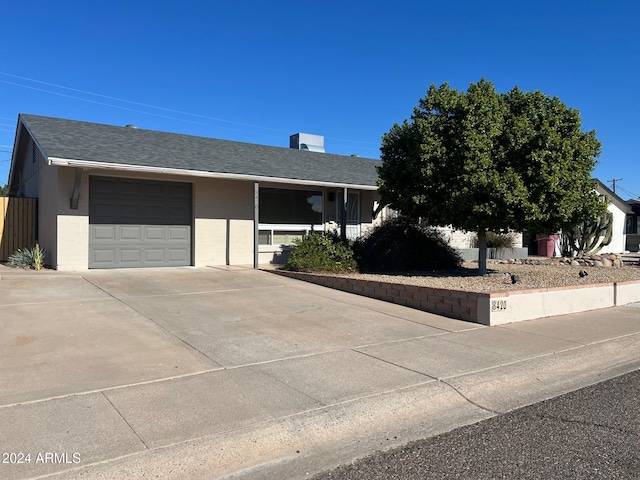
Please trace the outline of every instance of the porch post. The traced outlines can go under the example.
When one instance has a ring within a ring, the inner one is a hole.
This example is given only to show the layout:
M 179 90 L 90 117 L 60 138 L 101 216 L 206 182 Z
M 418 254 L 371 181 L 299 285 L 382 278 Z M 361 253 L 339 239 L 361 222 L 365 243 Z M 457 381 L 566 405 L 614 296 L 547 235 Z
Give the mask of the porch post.
M 254 268 L 257 269 L 259 264 L 259 183 L 255 181 L 254 186 L 254 263 Z
M 343 200 L 341 222 L 340 228 L 341 236 L 341 240 L 346 240 L 347 218 L 348 193 L 348 188 L 345 187 L 343 190 Z

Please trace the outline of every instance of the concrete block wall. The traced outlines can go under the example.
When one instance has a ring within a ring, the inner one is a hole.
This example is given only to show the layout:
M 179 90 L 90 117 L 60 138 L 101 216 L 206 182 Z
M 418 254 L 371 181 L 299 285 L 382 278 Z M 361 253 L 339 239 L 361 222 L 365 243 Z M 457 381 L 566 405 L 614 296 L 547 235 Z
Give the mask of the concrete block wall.
M 582 285 L 513 291 L 490 292 L 484 293 L 451 290 L 343 277 L 277 270 L 270 272 L 343 291 L 357 294 L 452 318 L 492 326 L 532 319 L 624 305 L 635 302 L 640 302 L 640 281 Z
M 474 248 L 473 244 L 477 235 L 476 232 L 469 232 L 455 229 L 451 227 L 437 227 L 437 230 L 440 231 L 451 246 L 457 249 L 465 250 Z M 514 232 L 509 234 L 513 239 L 514 249 L 521 249 L 523 244 L 522 239 L 522 233 Z
M 616 284 L 615 295 L 615 301 L 616 305 L 625 305 L 631 303 L 640 302 L 640 282 L 632 281 L 627 281 L 625 282 L 620 282 Z
M 466 232 L 461 230 L 457 230 L 450 227 L 437 227 L 437 230 L 441 232 L 450 245 L 454 248 L 461 249 L 465 249 L 472 248 L 472 241 L 475 236 L 475 232 Z
M 533 319 L 612 307 L 616 305 L 615 298 L 616 283 L 607 283 L 603 284 L 593 284 L 514 291 L 495 292 L 488 294 L 488 299 L 483 298 L 479 310 L 478 322 L 487 325 L 497 325 Z
M 313 283 L 327 287 L 385 301 L 452 318 L 473 322 L 477 322 L 478 314 L 478 297 L 487 294 L 416 286 L 374 281 L 345 277 L 338 277 L 306 273 L 275 270 L 273 273 Z

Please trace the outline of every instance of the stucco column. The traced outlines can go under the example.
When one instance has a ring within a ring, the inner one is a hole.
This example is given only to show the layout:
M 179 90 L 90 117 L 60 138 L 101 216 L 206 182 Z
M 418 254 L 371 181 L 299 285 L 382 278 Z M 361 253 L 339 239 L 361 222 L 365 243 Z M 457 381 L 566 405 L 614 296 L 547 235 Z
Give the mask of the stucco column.
M 257 269 L 259 264 L 259 183 L 255 181 L 254 186 L 254 268 Z

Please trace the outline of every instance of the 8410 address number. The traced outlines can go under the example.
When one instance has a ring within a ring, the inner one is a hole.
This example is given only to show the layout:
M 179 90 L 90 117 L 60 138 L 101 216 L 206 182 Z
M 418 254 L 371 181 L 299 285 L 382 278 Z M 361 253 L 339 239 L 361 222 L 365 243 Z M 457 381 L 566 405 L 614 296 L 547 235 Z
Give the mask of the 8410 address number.
M 505 300 L 492 300 L 491 303 L 491 310 L 492 312 L 497 311 L 505 311 L 507 308 L 507 301 Z

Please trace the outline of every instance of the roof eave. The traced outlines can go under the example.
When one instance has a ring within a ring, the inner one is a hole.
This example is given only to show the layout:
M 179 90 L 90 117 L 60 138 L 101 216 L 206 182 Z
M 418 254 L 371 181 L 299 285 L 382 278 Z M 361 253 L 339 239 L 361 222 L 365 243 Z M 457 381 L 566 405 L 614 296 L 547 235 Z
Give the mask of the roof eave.
M 185 176 L 247 181 L 279 183 L 297 185 L 339 188 L 350 188 L 354 189 L 375 191 L 379 188 L 374 185 L 356 184 L 298 179 L 254 175 L 217 172 L 210 172 L 194 170 L 156 167 L 140 165 L 126 164 L 120 164 L 61 158 L 53 157 L 48 157 L 48 164 L 56 166 L 84 168 L 91 169 L 91 168 L 129 172 L 168 174 L 180 176 Z
M 26 126 L 22 119 L 19 115 L 16 127 L 16 131 L 15 135 L 9 172 L 7 183 L 11 193 L 11 187 L 13 182 L 13 178 L 17 167 L 18 151 L 19 142 L 21 137 L 21 132 L 25 130 Z
M 597 185 L 600 189 L 600 193 L 608 197 L 610 201 L 616 205 L 620 210 L 627 214 L 632 214 L 633 212 L 627 203 L 606 185 L 598 179 L 596 178 Z

